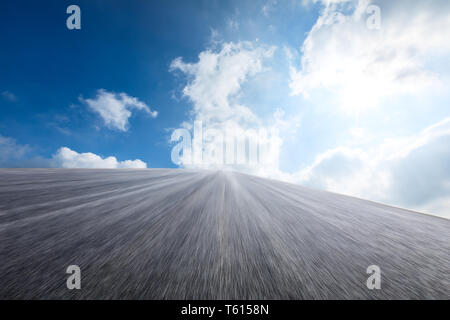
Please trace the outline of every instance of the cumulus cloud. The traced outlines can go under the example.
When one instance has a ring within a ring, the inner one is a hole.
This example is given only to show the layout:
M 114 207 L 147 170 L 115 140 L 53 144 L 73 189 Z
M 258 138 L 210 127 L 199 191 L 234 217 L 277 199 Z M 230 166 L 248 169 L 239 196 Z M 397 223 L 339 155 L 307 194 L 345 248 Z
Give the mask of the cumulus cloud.
M 395 95 L 416 93 L 440 86 L 442 80 L 441 75 L 427 66 L 430 56 L 438 57 L 450 53 L 450 21 L 448 13 L 450 9 L 450 1 L 419 1 L 415 0 L 383 1 L 360 0 L 338 1 L 322 0 L 323 8 L 320 16 L 308 34 L 301 48 L 303 53 L 300 70 L 292 67 L 290 84 L 293 94 L 302 94 L 308 97 L 317 89 L 323 89 L 335 95 L 341 108 L 350 112 L 359 112 L 363 109 L 377 106 L 383 98 Z M 370 28 L 367 23 L 374 13 L 371 7 L 375 3 L 380 9 L 380 28 Z
M 179 70 L 189 76 L 189 81 L 183 90 L 184 95 L 188 97 L 193 103 L 194 107 L 193 114 L 199 119 L 205 121 L 224 121 L 230 119 L 237 121 L 254 121 L 258 119 L 249 108 L 240 104 L 235 101 L 231 101 L 239 92 L 243 83 L 256 74 L 263 71 L 262 60 L 272 56 L 274 49 L 273 47 L 256 46 L 249 42 L 241 42 L 237 43 L 227 43 L 223 44 L 221 50 L 217 52 L 210 50 L 206 50 L 200 53 L 198 63 L 186 63 L 180 57 L 173 60 L 170 67 L 171 71 Z
M 84 103 L 93 111 L 99 114 L 102 118 L 106 126 L 117 129 L 121 131 L 128 131 L 128 123 L 134 109 L 143 111 L 149 114 L 153 118 L 157 117 L 157 111 L 153 111 L 143 102 L 134 97 L 129 96 L 125 93 L 121 93 L 117 94 L 101 89 L 97 91 L 97 94 L 94 99 L 87 99 L 79 98 Z
M 450 218 L 450 159 L 450 118 L 446 118 L 415 135 L 387 140 L 380 145 L 369 150 L 365 150 L 340 147 L 329 150 L 317 156 L 313 164 L 289 177 L 293 181 L 313 187 L 360 197 L 420 210 L 445 216 Z
M 51 158 L 47 158 L 34 154 L 31 146 L 18 144 L 14 139 L 0 135 L 0 167 L 10 168 L 11 167 L 35 167 L 46 168 L 50 167 L 59 168 L 146 168 L 147 164 L 139 159 L 133 160 L 118 161 L 114 156 L 104 158 L 93 153 L 79 153 L 66 147 L 60 148 Z
M 53 167 L 67 168 L 103 168 L 107 169 L 122 168 L 145 168 L 147 167 L 146 163 L 138 159 L 134 160 L 118 161 L 115 157 L 111 156 L 106 158 L 102 158 L 102 157 L 93 153 L 79 153 L 70 149 L 66 147 L 61 147 L 56 153 L 51 160 Z
M 237 168 L 231 160 L 228 164 L 226 160 L 226 155 L 222 158 L 223 145 L 236 137 L 246 137 L 251 136 L 269 146 L 270 151 L 264 154 L 266 163 L 277 163 L 279 150 L 282 142 L 279 137 L 279 131 L 282 120 L 279 112 L 274 114 L 269 126 L 249 108 L 239 102 L 239 95 L 241 91 L 241 86 L 253 76 L 264 71 L 263 61 L 273 56 L 275 48 L 248 42 L 239 42 L 237 43 L 223 43 L 218 50 L 206 50 L 200 53 L 198 62 L 192 63 L 184 62 L 182 58 L 178 58 L 172 61 L 170 71 L 180 71 L 188 77 L 187 83 L 183 90 L 183 94 L 192 102 L 193 106 L 191 113 L 194 121 L 201 121 L 205 129 L 203 136 L 203 146 L 204 150 L 202 162 L 195 165 L 205 167 L 216 166 Z M 256 166 L 250 167 L 240 162 L 239 169 L 254 171 Z M 185 160 L 182 165 L 194 165 Z

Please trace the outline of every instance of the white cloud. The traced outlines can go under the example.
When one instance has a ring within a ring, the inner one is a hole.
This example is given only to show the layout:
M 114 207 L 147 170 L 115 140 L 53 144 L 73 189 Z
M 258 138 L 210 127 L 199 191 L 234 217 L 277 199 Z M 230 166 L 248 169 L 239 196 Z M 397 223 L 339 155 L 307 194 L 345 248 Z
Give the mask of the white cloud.
M 324 5 L 322 12 L 303 44 L 302 49 L 301 69 L 291 68 L 291 93 L 309 96 L 317 89 L 323 89 L 334 95 L 343 110 L 357 113 L 364 109 L 377 106 L 383 98 L 401 94 L 415 94 L 442 85 L 442 74 L 427 67 L 430 57 L 448 56 L 450 52 L 450 20 L 449 15 L 450 1 L 421 1 L 413 0 L 385 1 L 381 0 L 374 2 L 381 10 L 381 26 L 379 30 L 369 29 L 365 24 L 371 14 L 366 12 L 367 7 L 372 4 L 372 0 L 346 1 L 329 1 L 321 1 Z
M 414 97 L 423 93 L 433 96 L 448 85 L 449 71 L 445 66 L 450 54 L 450 2 L 438 0 L 434 1 L 402 0 L 395 1 L 347 0 L 314 0 L 308 2 L 322 2 L 321 14 L 302 45 L 301 69 L 291 68 L 291 94 L 301 94 L 308 98 L 319 97 L 344 111 L 358 115 L 367 108 L 381 107 L 388 98 Z M 318 188 L 450 217 L 450 117 L 418 133 L 403 137 L 393 137 L 374 147 L 369 147 L 368 141 L 376 134 L 360 127 L 350 130 L 350 143 L 318 154 L 311 165 L 292 175 L 284 174 L 283 179 Z M 367 28 L 367 19 L 372 15 L 366 9 L 373 4 L 380 8 L 380 29 Z M 360 148 L 349 147 L 357 142 Z
M 266 154 L 265 162 L 277 163 L 279 151 L 282 142 L 279 137 L 279 132 L 282 122 L 280 114 L 276 113 L 268 125 L 248 107 L 239 102 L 239 96 L 241 92 L 241 86 L 253 76 L 264 71 L 263 64 L 264 60 L 272 57 L 275 48 L 248 42 L 240 42 L 236 43 L 224 43 L 218 51 L 206 50 L 200 53 L 198 63 L 186 63 L 180 58 L 173 60 L 170 67 L 171 71 L 180 71 L 188 76 L 188 82 L 182 92 L 193 104 L 192 116 L 194 121 L 202 121 L 204 126 L 210 133 L 216 132 L 211 140 L 204 139 L 203 146 L 206 151 L 212 151 L 203 153 L 203 163 L 199 166 L 210 167 L 217 159 L 213 154 L 213 150 L 219 150 L 221 143 L 217 137 L 226 139 L 231 136 L 242 137 L 248 134 L 255 134 L 262 141 L 272 146 L 271 153 Z M 231 167 L 241 170 L 254 172 L 262 169 L 254 166 L 221 164 L 220 168 Z
M 123 131 L 127 131 L 129 118 L 131 117 L 133 109 L 144 111 L 154 118 L 158 115 L 157 111 L 153 111 L 143 102 L 134 97 L 129 96 L 125 93 L 121 93 L 117 94 L 101 89 L 97 91 L 97 96 L 93 99 L 87 99 L 79 98 L 82 102 L 86 103 L 91 110 L 99 114 L 102 118 L 106 126 Z
M 147 167 L 146 163 L 138 159 L 136 160 L 117 161 L 116 158 L 111 156 L 106 158 L 103 158 L 93 153 L 79 153 L 70 149 L 66 147 L 61 147 L 57 152 L 52 158 L 51 162 L 53 167 L 68 168 L 104 168 L 108 169 L 119 168 L 145 168 Z
M 436 214 L 450 218 L 450 155 L 450 117 L 414 135 L 401 138 L 390 139 L 378 146 L 369 150 L 365 150 L 340 147 L 327 151 L 317 156 L 313 164 L 288 178 L 293 181 L 313 187 L 410 208 Z
M 0 167 L 38 167 L 45 168 L 49 167 L 62 168 L 147 168 L 146 163 L 140 160 L 131 160 L 119 161 L 114 157 L 103 158 L 93 153 L 78 153 L 66 147 L 59 148 L 52 158 L 46 158 L 39 156 L 33 155 L 32 148 L 27 145 L 18 144 L 14 139 L 0 135 Z
M 181 57 L 173 60 L 170 67 L 171 71 L 179 70 L 190 77 L 188 85 L 184 88 L 183 93 L 194 103 L 194 108 L 193 112 L 197 119 L 207 122 L 214 121 L 223 121 L 231 119 L 238 121 L 254 121 L 258 119 L 249 108 L 231 100 L 236 97 L 240 90 L 242 84 L 250 77 L 258 73 L 263 71 L 262 60 L 272 56 L 274 49 L 273 47 L 256 46 L 249 42 L 241 42 L 237 43 L 225 43 L 219 52 L 215 52 L 208 50 L 201 52 L 197 63 L 184 63 Z

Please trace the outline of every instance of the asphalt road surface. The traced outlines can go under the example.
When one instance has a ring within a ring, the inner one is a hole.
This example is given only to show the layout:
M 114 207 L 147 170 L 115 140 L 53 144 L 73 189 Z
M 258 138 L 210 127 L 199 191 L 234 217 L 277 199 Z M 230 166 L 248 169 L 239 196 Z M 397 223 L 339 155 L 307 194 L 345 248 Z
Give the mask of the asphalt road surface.
M 354 198 L 309 189 L 299 186 L 231 172 L 161 169 L 133 170 L 0 169 L 0 299 L 386 299 L 450 299 L 450 220 L 426 215 Z M 66 286 L 66 267 L 77 264 L 81 269 L 81 290 L 68 290 Z M 381 290 L 368 290 L 366 268 L 377 264 L 381 270 Z

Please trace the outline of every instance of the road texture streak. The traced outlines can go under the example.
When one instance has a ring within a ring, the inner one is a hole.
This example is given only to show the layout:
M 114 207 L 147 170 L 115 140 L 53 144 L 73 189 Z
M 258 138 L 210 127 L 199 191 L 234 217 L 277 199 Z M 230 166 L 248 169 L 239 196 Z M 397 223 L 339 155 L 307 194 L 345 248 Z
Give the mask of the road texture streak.
M 350 299 L 418 299 L 450 299 L 450 221 L 359 199 L 310 189 L 295 185 L 236 173 L 217 171 L 155 169 L 141 170 L 18 169 L 0 169 L 0 299 L 44 298 L 49 299 Z M 66 267 L 73 264 L 81 266 L 81 290 L 68 290 L 66 286 Z M 381 290 L 368 290 L 366 268 L 377 264 L 381 269 Z

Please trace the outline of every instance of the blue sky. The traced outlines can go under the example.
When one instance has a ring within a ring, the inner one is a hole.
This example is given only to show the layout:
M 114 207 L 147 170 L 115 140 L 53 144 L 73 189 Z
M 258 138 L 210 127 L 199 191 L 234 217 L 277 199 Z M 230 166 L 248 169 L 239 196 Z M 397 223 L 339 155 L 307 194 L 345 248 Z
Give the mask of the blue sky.
M 31 1 L 0 2 L 0 31 L 2 38 L 0 57 L 0 167 L 177 167 L 170 158 L 174 142 L 170 141 L 172 130 L 182 127 L 190 129 L 195 120 L 219 131 L 272 130 L 270 141 L 274 145 L 271 166 L 230 166 L 234 169 L 449 217 L 450 213 L 450 161 L 449 56 L 450 4 L 446 1 L 307 0 L 197 1 Z M 66 8 L 73 3 L 81 8 L 81 30 L 68 30 Z M 376 6 L 380 13 L 379 25 L 368 25 L 368 19 L 374 15 L 369 6 Z
M 0 24 L 6 46 L 0 52 L 2 74 L 0 85 L 2 91 L 13 94 L 16 98 L 14 102 L 4 98 L 1 102 L 1 134 L 15 139 L 18 143 L 31 145 L 40 156 L 49 157 L 63 144 L 81 152 L 93 152 L 104 155 L 114 155 L 120 158 L 143 158 L 154 167 L 171 167 L 170 150 L 165 133 L 166 128 L 178 127 L 180 122 L 186 119 L 189 109 L 188 102 L 182 99 L 179 90 L 181 85 L 169 70 L 170 62 L 179 55 L 188 60 L 195 60 L 200 52 L 210 45 L 213 30 L 222 30 L 221 41 L 237 41 L 267 37 L 267 29 L 262 27 L 267 21 L 261 12 L 255 18 L 253 12 L 264 4 L 217 1 L 76 1 L 82 12 L 82 30 L 72 31 L 65 28 L 66 8 L 74 1 L 46 1 L 39 3 L 24 1 L 7 1 L 0 4 L 1 19 Z M 78 97 L 92 97 L 100 87 L 111 92 L 124 92 L 143 101 L 158 110 L 159 114 L 157 121 L 142 117 L 133 117 L 130 129 L 125 133 L 102 128 L 101 120 L 79 103 Z M 296 34 L 304 34 L 315 20 L 307 12 L 296 16 L 292 14 L 292 19 L 299 19 Z M 239 34 L 228 28 L 228 21 L 236 17 L 243 21 L 256 18 L 259 28 L 244 24 Z M 309 26 L 302 27 L 302 21 L 309 21 Z M 277 41 L 289 41 L 287 36 Z M 283 22 L 283 31 L 288 25 Z

